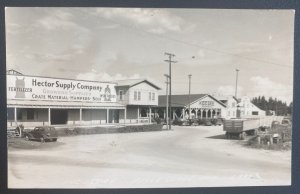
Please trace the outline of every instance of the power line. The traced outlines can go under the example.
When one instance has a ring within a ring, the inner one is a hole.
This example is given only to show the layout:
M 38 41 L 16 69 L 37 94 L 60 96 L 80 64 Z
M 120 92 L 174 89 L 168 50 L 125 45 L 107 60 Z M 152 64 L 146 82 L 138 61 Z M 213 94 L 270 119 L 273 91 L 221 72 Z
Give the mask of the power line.
M 142 32 L 146 34 L 169 40 L 179 43 L 188 45 L 193 46 L 199 48 L 217 53 L 223 54 L 225 55 L 229 55 L 234 57 L 243 59 L 253 61 L 264 63 L 277 66 L 289 68 L 293 68 L 293 66 L 285 65 L 272 62 L 254 58 L 253 57 L 241 56 L 228 52 L 219 50 L 212 48 L 204 47 L 196 43 L 193 43 L 169 37 L 170 36 L 165 36 L 161 34 L 155 34 L 138 28 L 132 25 L 124 24 L 111 19 L 107 19 L 117 24 Z

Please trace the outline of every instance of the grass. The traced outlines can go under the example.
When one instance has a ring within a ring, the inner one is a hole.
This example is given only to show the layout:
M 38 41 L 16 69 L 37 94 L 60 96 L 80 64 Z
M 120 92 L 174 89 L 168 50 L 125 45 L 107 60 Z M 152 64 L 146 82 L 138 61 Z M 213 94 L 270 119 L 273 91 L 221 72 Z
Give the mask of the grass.
M 257 149 L 274 150 L 283 151 L 287 150 L 291 150 L 292 145 L 291 141 L 281 142 L 270 144 L 264 143 L 258 144 L 257 139 L 257 137 L 252 137 L 254 138 L 251 138 L 243 144 L 245 145 L 245 146 Z M 262 141 L 263 143 L 263 140 Z
M 26 149 L 47 149 L 59 146 L 64 144 L 65 143 L 59 142 L 48 142 L 42 143 L 38 141 L 27 141 L 23 138 L 15 137 L 13 138 L 8 138 L 7 143 L 8 149 Z

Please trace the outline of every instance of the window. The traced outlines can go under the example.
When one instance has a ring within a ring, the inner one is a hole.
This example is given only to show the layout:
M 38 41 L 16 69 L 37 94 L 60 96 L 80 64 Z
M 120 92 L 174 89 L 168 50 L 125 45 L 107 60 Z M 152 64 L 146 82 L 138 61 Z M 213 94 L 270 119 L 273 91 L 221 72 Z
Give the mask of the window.
M 258 111 L 252 111 L 252 115 L 258 115 Z
M 14 109 L 12 108 L 7 108 L 7 120 L 9 121 L 13 121 L 14 119 Z
M 17 120 L 22 120 L 22 108 L 21 110 L 17 109 Z
M 149 101 L 151 101 L 151 92 L 149 92 Z
M 152 93 L 152 99 L 154 102 L 155 98 L 155 93 Z
M 140 102 L 141 98 L 141 93 L 142 92 L 138 91 L 138 99 Z
M 235 111 L 233 111 L 232 114 L 233 117 L 235 117 Z
M 137 100 L 137 91 L 134 91 L 134 100 Z
M 232 105 L 232 107 L 235 107 L 235 102 L 233 102 Z
M 119 93 L 119 100 L 123 100 L 123 94 L 124 96 L 123 90 L 120 90 Z
M 27 109 L 27 120 L 34 120 L 34 109 Z
M 230 116 L 230 111 L 228 111 L 227 116 Z

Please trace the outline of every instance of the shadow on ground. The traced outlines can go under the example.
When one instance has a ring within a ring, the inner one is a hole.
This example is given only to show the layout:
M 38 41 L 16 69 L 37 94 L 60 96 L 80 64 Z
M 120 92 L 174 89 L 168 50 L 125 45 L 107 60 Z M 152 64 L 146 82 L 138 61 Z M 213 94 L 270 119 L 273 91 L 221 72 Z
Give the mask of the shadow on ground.
M 224 135 L 226 134 L 219 134 L 221 135 L 210 136 L 205 138 L 215 139 L 218 139 L 227 140 L 226 136 Z M 240 139 L 234 137 L 229 140 L 238 140 Z

